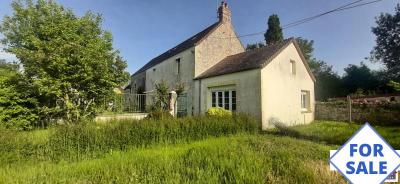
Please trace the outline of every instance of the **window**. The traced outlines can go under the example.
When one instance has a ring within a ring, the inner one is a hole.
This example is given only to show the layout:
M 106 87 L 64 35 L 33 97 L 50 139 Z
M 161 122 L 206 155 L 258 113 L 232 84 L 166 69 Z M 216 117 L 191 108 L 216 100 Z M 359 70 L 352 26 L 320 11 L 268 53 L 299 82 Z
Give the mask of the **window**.
M 310 92 L 308 91 L 303 91 L 305 90 L 301 91 L 301 110 L 304 111 L 310 111 Z
M 293 75 L 297 74 L 296 73 L 296 65 L 294 60 L 290 60 L 290 73 Z
M 153 68 L 153 72 L 157 71 L 156 70 L 156 68 Z
M 218 100 L 218 104 L 217 102 L 218 106 L 219 107 L 223 107 L 223 93 L 224 92 L 221 91 L 217 92 L 218 98 L 217 97 Z
M 219 107 L 223 108 L 227 110 L 236 111 L 236 91 L 234 90 L 227 90 L 223 91 L 213 91 L 212 94 L 211 99 L 212 97 L 212 107 Z
M 212 92 L 212 107 L 216 107 L 216 93 L 214 92 Z
M 236 91 L 231 91 L 231 95 L 232 105 L 232 111 L 236 111 Z
M 179 58 L 177 59 L 176 60 L 176 73 L 178 76 L 181 72 L 181 59 Z

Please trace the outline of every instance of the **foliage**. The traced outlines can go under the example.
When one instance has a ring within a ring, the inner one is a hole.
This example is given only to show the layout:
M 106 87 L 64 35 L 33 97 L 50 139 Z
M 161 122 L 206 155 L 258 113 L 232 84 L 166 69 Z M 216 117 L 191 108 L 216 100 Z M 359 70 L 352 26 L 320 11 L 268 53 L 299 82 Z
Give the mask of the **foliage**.
M 153 106 L 151 107 L 151 111 L 168 111 L 169 109 L 169 89 L 167 83 L 163 80 L 158 83 L 155 83 L 155 90 Z
M 332 66 L 327 64 L 326 62 L 325 62 L 314 58 L 309 61 L 309 65 L 311 69 L 312 72 L 316 78 L 316 83 L 315 88 L 316 98 L 317 100 L 321 100 L 323 101 L 329 98 L 336 97 L 338 97 L 344 95 L 341 88 L 342 86 L 341 79 L 339 75 L 333 71 Z
M 379 85 L 379 81 L 378 78 L 372 70 L 367 66 L 363 63 L 361 62 L 359 66 L 351 64 L 343 70 L 345 71 L 343 78 L 342 77 L 343 86 L 347 95 L 348 94 L 354 93 L 360 88 L 364 90 L 365 91 L 372 91 L 376 90 Z
M 0 126 L 4 126 L 7 128 L 11 128 L 15 129 L 24 130 L 32 129 L 35 124 L 37 124 L 38 115 L 37 114 L 37 103 L 36 98 L 32 97 L 35 89 L 25 77 L 18 72 L 18 64 L 8 63 L 4 61 L 0 61 Z
M 400 91 L 400 83 L 392 81 L 390 81 L 388 85 L 394 88 L 394 90 L 399 91 Z
M 50 121 L 61 118 L 68 122 L 76 122 L 84 118 L 93 117 L 96 109 L 106 97 L 113 93 L 113 89 L 128 80 L 129 75 L 124 70 L 127 64 L 112 47 L 112 35 L 101 28 L 102 19 L 100 15 L 94 14 L 89 12 L 81 17 L 74 15 L 72 11 L 59 5 L 54 1 L 41 0 L 35 1 L 25 0 L 23 1 L 15 1 L 11 4 L 14 11 L 13 16 L 5 16 L 0 31 L 5 37 L 2 41 L 6 47 L 6 51 L 16 55 L 24 69 L 24 74 L 39 90 L 37 98 L 40 108 L 39 116 L 46 121 Z
M 393 15 L 388 13 L 383 13 L 378 17 L 376 18 L 376 22 L 377 26 L 372 28 L 372 32 L 376 35 L 376 45 L 371 53 L 373 60 L 381 62 L 385 65 L 388 70 L 388 72 L 391 76 L 391 80 L 400 80 L 400 42 L 398 41 L 400 38 L 400 4 L 398 4 L 395 9 L 395 13 Z
M 209 108 L 206 112 L 206 115 L 211 116 L 217 116 L 221 117 L 232 116 L 232 112 L 223 108 L 219 107 L 211 107 L 213 108 Z
M 296 40 L 302 52 L 302 53 L 306 60 L 310 62 L 313 57 L 314 46 L 313 48 L 314 41 L 312 40 L 308 40 L 301 37 L 297 37 Z
M 265 40 L 267 45 L 271 45 L 278 42 L 283 41 L 284 37 L 283 38 L 283 33 L 282 29 L 280 25 L 280 21 L 278 15 L 274 14 L 270 16 L 268 20 L 268 28 L 265 34 L 264 33 Z
M 186 86 L 184 82 L 180 82 L 176 83 L 176 84 L 174 88 L 174 90 L 177 94 L 178 95 L 182 94 L 185 90 L 185 86 Z
M 246 52 L 247 51 L 255 50 L 261 48 L 265 46 L 265 44 L 261 42 L 253 44 L 247 44 L 246 48 Z

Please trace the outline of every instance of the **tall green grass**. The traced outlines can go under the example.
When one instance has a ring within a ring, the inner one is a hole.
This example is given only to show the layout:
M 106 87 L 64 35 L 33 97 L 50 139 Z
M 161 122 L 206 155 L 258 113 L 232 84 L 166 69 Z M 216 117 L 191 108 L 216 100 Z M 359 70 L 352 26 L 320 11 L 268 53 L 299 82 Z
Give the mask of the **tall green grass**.
M 291 127 L 277 126 L 277 130 L 272 130 L 271 133 L 276 133 L 282 135 L 290 136 L 298 138 L 306 139 L 330 144 L 341 145 L 345 143 L 356 131 L 362 127 L 362 125 L 346 123 L 345 122 L 323 121 L 317 121 L 307 125 L 303 125 Z M 383 138 L 385 138 L 392 147 L 396 149 L 400 149 L 400 127 L 391 127 L 377 126 L 373 126 Z
M 229 135 L 239 133 L 256 133 L 258 130 L 257 121 L 247 116 L 237 115 L 232 117 L 191 117 L 179 119 L 175 119 L 171 118 L 159 120 L 140 120 L 113 121 L 102 124 L 91 122 L 55 127 L 49 130 L 44 139 L 39 135 L 35 136 L 19 132 L 5 131 L 0 135 L 0 151 L 2 163 L 13 163 L 19 161 L 58 161 L 62 160 L 73 161 L 89 158 L 97 158 L 106 153 L 134 148 L 148 147 L 157 144 L 165 144 L 186 143 L 191 141 L 204 139 L 210 137 L 216 137 Z
M 6 168 L 0 168 L 0 183 L 256 183 L 345 183 L 339 174 L 329 171 L 327 160 L 331 147 L 307 141 L 298 140 L 287 137 L 279 137 L 268 135 L 249 135 L 243 134 L 214 138 L 209 138 L 201 141 L 172 145 L 160 145 L 149 148 L 130 149 L 126 151 L 117 151 L 107 154 L 101 159 L 84 160 L 74 163 L 65 162 L 33 164 Z

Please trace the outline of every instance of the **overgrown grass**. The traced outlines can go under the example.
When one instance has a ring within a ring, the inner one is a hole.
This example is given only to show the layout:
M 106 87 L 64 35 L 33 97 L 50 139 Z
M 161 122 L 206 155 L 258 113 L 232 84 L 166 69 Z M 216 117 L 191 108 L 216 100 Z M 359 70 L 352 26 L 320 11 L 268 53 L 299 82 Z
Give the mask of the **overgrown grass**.
M 57 161 L 61 160 L 74 161 L 84 159 L 101 157 L 105 153 L 133 148 L 147 147 L 154 144 L 168 144 L 183 143 L 213 137 L 224 136 L 239 133 L 255 133 L 258 131 L 257 122 L 253 119 L 246 116 L 238 115 L 233 117 L 193 117 L 178 119 L 148 120 L 134 121 L 117 121 L 100 124 L 92 122 L 75 125 L 61 126 L 53 128 L 47 131 L 43 131 L 42 135 L 31 135 L 34 133 L 28 133 L 8 131 L 3 131 L 0 136 L 0 145 L 1 163 L 12 163 L 20 161 Z
M 203 141 L 174 145 L 161 145 L 142 148 L 130 149 L 126 152 L 120 151 L 109 153 L 101 159 L 87 160 L 73 163 L 67 162 L 28 164 L 0 168 L 0 183 L 345 183 L 341 176 L 330 171 L 326 161 L 331 147 L 307 141 L 296 140 L 288 137 L 279 137 L 268 135 L 249 135 L 243 134 L 239 135 L 217 138 L 209 138 Z
M 328 160 L 329 150 L 336 149 L 348 139 L 361 126 L 336 122 L 317 122 L 307 125 L 292 127 L 282 127 L 267 134 L 257 134 L 258 128 L 255 120 L 246 116 L 234 116 L 232 117 L 197 117 L 174 119 L 130 121 L 115 121 L 101 124 L 90 122 L 78 125 L 61 126 L 39 131 L 25 132 L 17 132 L 5 130 L 0 131 L 0 183 L 346 183 L 339 174 L 329 171 Z M 400 128 L 376 127 L 381 134 L 396 148 L 400 147 L 400 136 L 398 132 Z M 286 135 L 277 136 L 273 134 Z M 300 140 L 296 138 L 309 139 Z
M 280 127 L 276 130 L 273 130 L 272 133 L 277 133 L 282 135 L 286 135 L 298 138 L 301 138 L 321 142 L 329 144 L 341 145 L 345 143 L 362 125 L 352 124 L 342 122 L 324 121 L 317 121 L 308 125 L 303 125 L 292 127 Z M 400 149 L 400 127 L 391 127 L 373 126 L 388 142 L 392 147 L 396 149 Z

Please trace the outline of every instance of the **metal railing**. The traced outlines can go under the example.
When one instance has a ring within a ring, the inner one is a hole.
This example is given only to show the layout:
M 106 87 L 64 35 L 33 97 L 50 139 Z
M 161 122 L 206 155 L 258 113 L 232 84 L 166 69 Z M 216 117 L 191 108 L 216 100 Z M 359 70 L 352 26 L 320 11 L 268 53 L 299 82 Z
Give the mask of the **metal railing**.
M 104 100 L 103 109 L 104 113 L 137 113 L 146 112 L 146 102 L 148 98 L 149 94 L 118 94 L 108 99 Z

